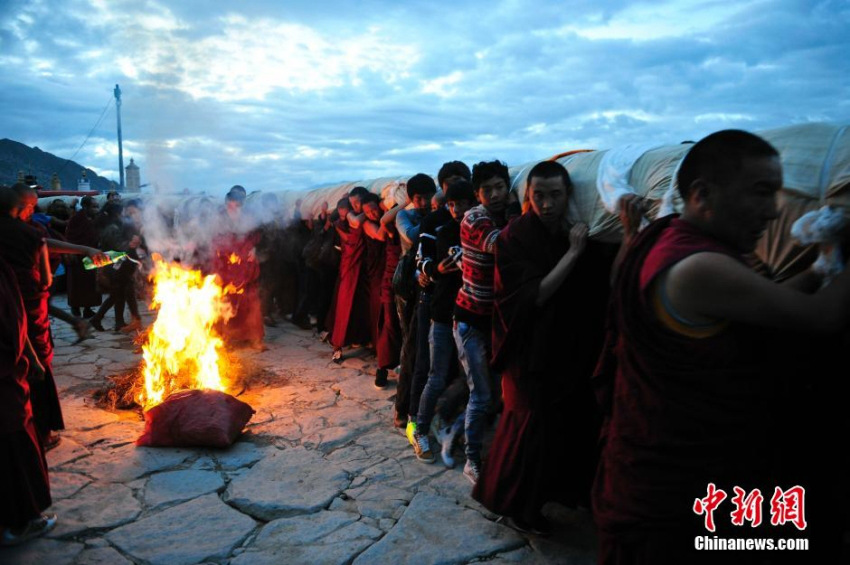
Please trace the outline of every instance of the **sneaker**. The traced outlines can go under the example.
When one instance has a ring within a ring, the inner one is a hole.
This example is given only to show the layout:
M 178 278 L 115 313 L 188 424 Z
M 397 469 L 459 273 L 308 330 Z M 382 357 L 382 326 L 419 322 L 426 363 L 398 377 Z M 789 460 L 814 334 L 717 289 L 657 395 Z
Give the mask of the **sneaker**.
M 441 445 L 441 458 L 445 466 L 450 469 L 454 467 L 455 461 L 451 454 L 456 435 L 453 431 L 453 426 L 451 425 L 442 428 L 438 428 L 435 434 L 436 439 Z
M 375 388 L 379 389 L 383 389 L 387 387 L 388 381 L 388 371 L 385 369 L 378 369 L 376 372 L 376 376 L 374 382 Z
M 332 356 L 332 361 L 337 364 L 341 364 L 343 361 L 343 354 L 341 349 L 335 349 Z
M 0 545 L 5 546 L 14 546 L 40 536 L 48 532 L 54 528 L 57 522 L 57 516 L 54 514 L 45 514 L 31 520 L 22 530 L 16 532 L 11 529 L 5 530 L 0 538 Z
M 413 437 L 414 441 L 413 446 L 415 454 L 418 460 L 429 464 L 434 462 L 435 460 L 434 456 L 430 449 L 429 439 L 427 434 L 421 434 L 414 428 Z
M 480 463 L 475 462 L 469 458 L 464 467 L 463 471 L 463 475 L 475 486 L 479 480 L 480 474 Z
M 414 421 L 409 419 L 405 429 L 405 434 L 410 444 L 413 446 L 416 442 L 414 438 L 414 433 L 415 435 L 417 429 Z

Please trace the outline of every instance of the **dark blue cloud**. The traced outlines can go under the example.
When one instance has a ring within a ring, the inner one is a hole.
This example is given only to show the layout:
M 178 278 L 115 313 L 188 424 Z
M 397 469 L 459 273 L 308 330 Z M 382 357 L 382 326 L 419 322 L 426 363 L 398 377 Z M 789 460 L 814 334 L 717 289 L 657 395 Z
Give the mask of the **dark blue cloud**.
M 125 161 L 132 155 L 142 168 L 143 181 L 177 188 L 214 189 L 238 183 L 257 188 L 296 188 L 324 182 L 436 170 L 443 161 L 458 158 L 469 162 L 497 157 L 513 165 L 573 148 L 604 148 L 631 142 L 674 143 L 729 126 L 758 129 L 811 120 L 850 121 L 850 46 L 847 33 L 850 15 L 846 2 L 642 3 L 581 1 L 569 5 L 471 2 L 447 6 L 438 3 L 369 1 L 224 3 L 195 0 L 176 2 L 110 2 L 91 5 L 88 0 L 27 2 L 14 0 L 0 7 L 0 68 L 7 83 L 0 91 L 0 106 L 16 110 L 3 116 L 0 134 L 66 157 L 77 149 L 96 122 L 116 83 L 124 90 Z M 113 108 L 76 159 L 92 168 L 117 174 Z

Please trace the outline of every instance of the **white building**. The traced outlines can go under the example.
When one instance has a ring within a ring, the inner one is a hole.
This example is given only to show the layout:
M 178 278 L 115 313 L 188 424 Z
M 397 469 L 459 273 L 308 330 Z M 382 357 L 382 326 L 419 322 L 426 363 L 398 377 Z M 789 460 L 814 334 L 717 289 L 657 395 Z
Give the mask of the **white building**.
M 78 180 L 78 184 L 77 191 L 91 191 L 90 182 L 87 178 L 86 172 L 84 169 L 81 174 L 81 178 Z
M 130 163 L 125 167 L 126 177 L 126 191 L 132 193 L 136 193 L 140 192 L 140 169 L 134 162 L 133 158 L 131 158 Z

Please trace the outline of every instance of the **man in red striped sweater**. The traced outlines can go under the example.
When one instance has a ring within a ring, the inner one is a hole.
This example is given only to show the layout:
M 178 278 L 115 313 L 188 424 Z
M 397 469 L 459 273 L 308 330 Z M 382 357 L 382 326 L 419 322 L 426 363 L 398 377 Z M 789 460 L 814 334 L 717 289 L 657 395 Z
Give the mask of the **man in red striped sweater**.
M 457 345 L 459 358 L 466 374 L 470 393 L 465 419 L 466 451 L 467 462 L 463 474 L 474 484 L 478 481 L 481 461 L 481 450 L 486 414 L 490 406 L 492 382 L 489 366 L 491 339 L 491 319 L 493 310 L 495 253 L 496 240 L 509 215 L 519 215 L 519 209 L 515 199 L 510 198 L 510 176 L 507 166 L 499 161 L 477 163 L 472 170 L 472 185 L 480 204 L 467 212 L 461 224 L 460 235 L 462 250 L 462 286 L 457 296 L 454 313 L 454 337 Z

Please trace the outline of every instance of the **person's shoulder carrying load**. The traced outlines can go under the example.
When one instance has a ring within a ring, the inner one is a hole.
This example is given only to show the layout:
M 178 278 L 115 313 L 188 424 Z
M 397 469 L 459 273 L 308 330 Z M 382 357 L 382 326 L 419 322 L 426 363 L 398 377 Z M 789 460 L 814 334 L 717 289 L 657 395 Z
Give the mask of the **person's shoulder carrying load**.
M 579 222 L 589 225 L 589 239 L 607 243 L 619 243 L 622 239 L 622 225 L 619 217 L 623 202 L 627 200 L 637 200 L 642 213 L 641 227 L 656 218 L 673 213 L 676 205 L 680 204 L 675 187 L 675 173 L 682 158 L 689 148 L 690 144 L 662 146 L 646 143 L 633 143 L 605 150 L 576 150 L 550 157 L 568 170 L 573 185 L 567 217 L 572 225 Z M 539 160 L 511 168 L 512 185 L 518 192 L 521 198 L 525 198 L 527 174 Z

